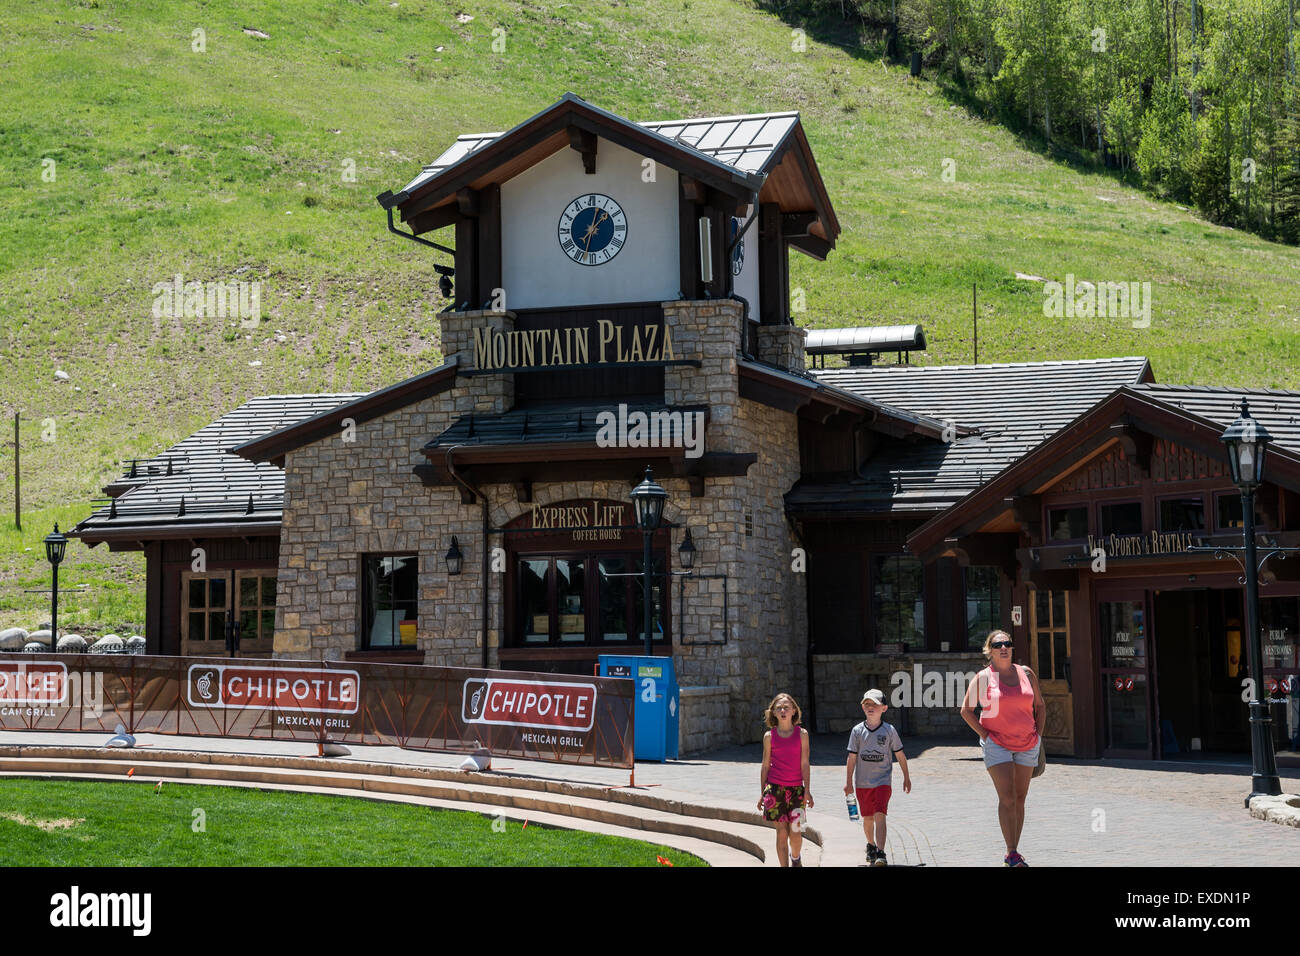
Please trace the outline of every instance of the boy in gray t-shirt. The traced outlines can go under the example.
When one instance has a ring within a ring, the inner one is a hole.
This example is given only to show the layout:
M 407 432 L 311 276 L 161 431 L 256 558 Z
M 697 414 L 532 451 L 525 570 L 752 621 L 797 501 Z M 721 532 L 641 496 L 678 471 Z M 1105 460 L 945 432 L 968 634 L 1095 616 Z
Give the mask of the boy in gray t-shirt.
M 893 726 L 882 720 L 887 708 L 882 691 L 873 688 L 865 693 L 861 704 L 866 719 L 853 728 L 848 744 L 845 795 L 855 792 L 867 841 L 866 855 L 868 864 L 878 866 L 888 865 L 885 852 L 887 807 L 892 791 L 892 764 L 896 758 L 903 772 L 903 790 L 910 794 L 911 785 L 906 758 L 899 735 Z

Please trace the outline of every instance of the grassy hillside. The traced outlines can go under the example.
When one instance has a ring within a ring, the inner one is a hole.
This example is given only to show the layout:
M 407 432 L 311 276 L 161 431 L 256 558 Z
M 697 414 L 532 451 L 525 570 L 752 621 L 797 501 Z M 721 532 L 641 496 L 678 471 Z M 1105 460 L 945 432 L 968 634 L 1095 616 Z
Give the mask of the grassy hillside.
M 809 327 L 922 321 L 932 347 L 923 362 L 970 361 L 970 284 L 979 284 L 982 361 L 1146 354 L 1161 381 L 1300 387 L 1300 252 L 1206 223 L 1095 173 L 1081 173 L 1027 149 L 1014 135 L 968 116 L 930 84 L 882 62 L 878 48 L 809 28 L 806 53 L 792 50 L 792 26 L 742 0 L 660 0 L 450 4 L 417 0 L 283 4 L 264 2 L 89 2 L 9 2 L 0 11 L 5 94 L 0 98 L 0 338 L 3 345 L 0 529 L 12 522 L 12 410 L 22 408 L 25 533 L 0 536 L 0 626 L 35 623 L 46 598 L 19 593 L 49 580 L 39 541 L 54 520 L 71 523 L 125 457 L 150 455 L 257 393 L 378 388 L 439 361 L 434 253 L 388 235 L 374 194 L 400 185 L 461 132 L 508 128 L 570 90 L 635 120 L 799 108 L 845 233 L 826 264 L 793 255 L 792 284 L 806 291 Z M 141 620 L 141 559 L 73 545 L 65 581 L 94 588 L 64 605 L 65 614 L 124 628 Z M 1151 282 L 1154 302 L 1150 329 L 1133 329 L 1127 319 L 1045 319 L 1041 284 L 1014 279 L 1016 271 L 1051 278 Z M 154 318 L 152 286 L 179 273 L 189 280 L 260 281 L 263 323 L 248 331 L 233 320 Z M 496 27 L 505 28 L 505 51 L 491 50 Z

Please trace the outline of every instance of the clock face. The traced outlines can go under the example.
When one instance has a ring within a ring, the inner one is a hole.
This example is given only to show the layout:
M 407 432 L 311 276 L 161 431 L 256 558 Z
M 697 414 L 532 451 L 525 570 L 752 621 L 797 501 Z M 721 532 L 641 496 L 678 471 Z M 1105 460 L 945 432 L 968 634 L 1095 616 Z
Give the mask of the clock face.
M 623 248 L 627 235 L 627 218 L 620 205 L 610 197 L 599 193 L 592 193 L 578 197 L 566 206 L 559 219 L 557 234 L 562 250 L 573 261 L 586 266 L 598 266 L 610 261 Z

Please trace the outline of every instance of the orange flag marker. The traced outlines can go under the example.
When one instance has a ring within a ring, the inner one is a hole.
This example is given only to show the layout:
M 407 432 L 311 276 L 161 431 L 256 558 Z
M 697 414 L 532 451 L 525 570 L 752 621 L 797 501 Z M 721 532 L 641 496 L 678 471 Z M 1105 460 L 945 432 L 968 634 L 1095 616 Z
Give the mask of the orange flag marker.
M 127 775 L 128 777 L 132 777 L 134 773 L 135 768 L 130 768 Z
M 671 861 L 659 855 L 656 855 L 656 860 L 658 864 L 671 867 L 675 865 Z

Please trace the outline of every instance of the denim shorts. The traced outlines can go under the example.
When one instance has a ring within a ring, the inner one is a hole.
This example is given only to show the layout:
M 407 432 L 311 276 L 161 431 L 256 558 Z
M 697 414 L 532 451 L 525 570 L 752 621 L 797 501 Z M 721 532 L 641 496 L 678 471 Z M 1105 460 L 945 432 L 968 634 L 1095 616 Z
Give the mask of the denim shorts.
M 1042 738 L 1038 738 L 1035 744 L 1031 749 L 1023 751 L 1011 751 L 994 742 L 991 738 L 981 740 L 980 744 L 986 769 L 1009 761 L 1021 766 L 1037 767 L 1039 752 Z

